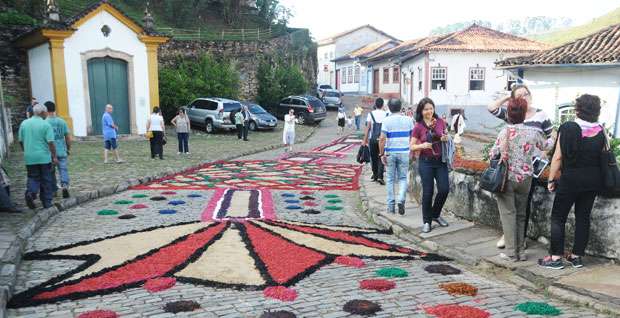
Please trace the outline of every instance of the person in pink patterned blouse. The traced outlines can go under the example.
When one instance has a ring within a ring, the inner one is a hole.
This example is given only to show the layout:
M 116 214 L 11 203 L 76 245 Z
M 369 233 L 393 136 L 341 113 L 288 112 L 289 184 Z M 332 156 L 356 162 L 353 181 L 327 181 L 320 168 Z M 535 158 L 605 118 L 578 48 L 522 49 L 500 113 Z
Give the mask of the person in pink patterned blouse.
M 527 260 L 522 250 L 523 245 L 526 207 L 533 174 L 533 160 L 537 157 L 544 157 L 545 140 L 538 130 L 523 124 L 527 110 L 527 101 L 522 98 L 510 99 L 507 111 L 507 115 L 511 124 L 502 129 L 490 154 L 493 159 L 499 156 L 508 164 L 508 174 L 504 192 L 496 194 L 505 241 L 506 252 L 499 255 L 502 259 L 513 261 L 520 261 Z

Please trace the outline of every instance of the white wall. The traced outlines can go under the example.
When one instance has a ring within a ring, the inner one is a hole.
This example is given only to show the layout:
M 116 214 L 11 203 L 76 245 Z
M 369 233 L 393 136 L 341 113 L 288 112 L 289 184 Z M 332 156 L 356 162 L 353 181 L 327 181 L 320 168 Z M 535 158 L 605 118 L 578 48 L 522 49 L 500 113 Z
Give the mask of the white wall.
M 418 101 L 424 97 L 424 76 L 425 78 L 424 61 L 425 55 L 422 54 L 414 58 L 409 60 L 402 64 L 401 72 L 405 72 L 409 78 L 412 75 L 409 73 L 413 72 L 413 78 L 410 82 L 410 85 L 413 85 L 413 93 L 410 97 L 411 91 L 411 87 L 406 87 L 404 80 L 401 79 L 402 83 L 402 90 L 408 92 L 401 97 L 409 104 L 417 104 Z M 419 80 L 422 79 L 422 88 L 419 87 Z
M 620 66 L 604 68 L 563 67 L 524 69 L 524 82 L 531 90 L 534 105 L 546 111 L 551 118 L 556 119 L 559 106 L 574 102 L 575 98 L 585 93 L 600 96 L 602 107 L 600 121 L 604 123 L 611 128 L 616 127 L 616 136 L 620 130 L 620 123 L 616 122 L 620 91 Z
M 336 57 L 340 57 L 351 52 L 351 51 L 356 50 L 368 44 L 380 41 L 388 40 L 392 39 L 390 38 L 367 27 L 366 27 L 336 39 L 335 44 L 335 53 Z
M 395 82 L 393 80 L 393 69 L 395 66 L 392 62 L 380 61 L 372 64 L 372 70 L 379 70 L 379 94 L 398 94 L 400 85 L 399 81 Z M 389 79 L 388 83 L 384 83 L 383 78 L 383 73 L 386 67 L 389 71 Z M 369 86 L 369 91 L 372 92 L 372 79 Z M 372 77 L 372 73 L 370 76 Z
M 146 122 L 149 111 L 149 90 L 147 57 L 145 44 L 140 41 L 134 32 L 107 12 L 103 11 L 87 21 L 70 37 L 65 40 L 65 62 L 70 112 L 74 123 L 74 135 L 79 136 L 87 136 L 87 124 L 90 120 L 86 113 L 84 84 L 88 79 L 83 77 L 82 68 L 81 53 L 93 50 L 110 49 L 123 52 L 133 56 L 133 70 L 128 69 L 128 73 L 133 72 L 135 86 L 133 106 L 135 105 L 136 122 L 139 134 L 146 133 Z M 111 28 L 111 33 L 105 38 L 100 30 L 104 24 Z
M 340 91 L 344 93 L 365 93 L 366 89 L 366 67 L 353 60 L 345 60 L 347 61 L 336 62 L 336 69 L 339 69 L 341 76 Z M 342 83 L 342 79 L 346 71 L 348 76 L 348 68 L 352 66 L 353 72 L 353 83 L 349 83 L 347 78 L 347 83 Z M 355 84 L 355 65 L 360 67 L 359 81 Z
M 318 66 L 317 83 L 320 85 L 330 85 L 335 88 L 335 84 L 334 79 L 335 75 L 334 66 L 334 62 L 330 61 L 335 58 L 335 44 L 329 44 L 327 45 L 319 46 L 317 50 Z M 325 66 L 327 66 L 327 70 L 325 72 Z
M 55 101 L 54 98 L 52 74 L 49 44 L 46 43 L 28 50 L 29 71 L 32 96 L 36 98 L 40 103 L 44 103 L 47 101 Z

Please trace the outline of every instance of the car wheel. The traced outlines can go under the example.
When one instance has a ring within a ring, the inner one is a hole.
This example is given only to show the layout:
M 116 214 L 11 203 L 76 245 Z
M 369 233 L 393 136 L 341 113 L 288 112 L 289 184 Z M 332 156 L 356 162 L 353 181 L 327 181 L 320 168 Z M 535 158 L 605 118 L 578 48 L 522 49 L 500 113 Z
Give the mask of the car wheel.
M 298 122 L 301 126 L 302 125 L 306 124 L 307 120 L 307 115 L 304 113 L 303 113 L 299 115 Z
M 258 129 L 258 128 L 257 124 L 253 121 L 252 120 L 249 124 L 249 129 L 252 131 L 257 131 Z
M 213 123 L 211 119 L 207 119 L 205 125 L 205 129 L 207 133 L 212 133 L 214 132 L 214 128 Z

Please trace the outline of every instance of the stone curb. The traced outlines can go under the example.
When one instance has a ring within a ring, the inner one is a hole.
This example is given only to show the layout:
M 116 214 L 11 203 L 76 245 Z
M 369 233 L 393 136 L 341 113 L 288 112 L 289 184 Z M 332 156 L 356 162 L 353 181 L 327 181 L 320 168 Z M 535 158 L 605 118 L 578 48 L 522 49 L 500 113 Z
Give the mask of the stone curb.
M 11 244 L 8 251 L 0 261 L 0 318 L 6 318 L 6 305 L 12 294 L 17 277 L 17 270 L 19 265 L 28 240 L 51 218 L 55 216 L 60 212 L 85 203 L 126 191 L 130 187 L 138 185 L 193 169 L 208 162 L 204 162 L 194 166 L 178 169 L 169 168 L 164 172 L 160 172 L 153 175 L 124 181 L 116 185 L 103 187 L 98 190 L 87 192 L 78 193 L 73 197 L 56 202 L 54 207 L 39 210 L 17 233 L 16 238 Z M 278 149 L 284 147 L 284 145 L 276 144 L 219 159 L 215 161 L 227 161 L 264 152 Z M 305 143 L 313 136 L 318 127 L 313 127 L 310 132 L 300 143 Z
M 388 219 L 379 213 L 373 210 L 371 201 L 367 193 L 366 182 L 360 178 L 360 190 L 359 197 L 361 204 L 363 216 L 370 222 L 379 226 L 386 228 L 392 228 L 394 234 L 400 238 L 417 244 L 433 252 L 450 257 L 458 262 L 468 266 L 475 267 L 482 270 L 495 269 L 512 270 L 504 266 L 489 261 L 484 258 L 465 253 L 434 241 L 420 236 L 409 227 L 397 221 Z M 517 276 L 509 282 L 516 285 L 520 288 L 524 288 L 539 293 L 542 291 L 547 292 L 557 298 L 572 303 L 578 303 L 589 307 L 599 311 L 611 313 L 620 317 L 620 304 L 617 300 L 605 295 L 599 294 L 584 290 L 563 285 L 555 282 L 551 279 L 544 278 L 524 269 L 516 269 L 512 272 Z

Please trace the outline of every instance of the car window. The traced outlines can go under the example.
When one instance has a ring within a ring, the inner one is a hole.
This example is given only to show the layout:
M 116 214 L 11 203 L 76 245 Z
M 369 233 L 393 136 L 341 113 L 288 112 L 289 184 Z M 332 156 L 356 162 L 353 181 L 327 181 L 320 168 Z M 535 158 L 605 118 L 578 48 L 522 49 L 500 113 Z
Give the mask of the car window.
M 217 110 L 218 108 L 218 103 L 214 101 L 206 101 L 207 105 L 206 104 L 206 109 L 213 111 Z
M 206 101 L 202 100 L 195 100 L 192 105 L 196 108 L 199 109 L 207 109 L 207 105 Z
M 331 89 L 333 88 L 329 85 L 322 85 L 321 84 L 320 89 Z
M 316 107 L 314 108 L 321 107 L 325 107 L 324 103 L 320 100 L 316 98 L 308 98 L 308 100 L 311 106 Z
M 292 103 L 293 105 L 304 106 L 306 105 L 305 102 L 299 99 L 293 99 L 293 103 Z
M 261 106 L 257 105 L 251 105 L 249 108 L 250 112 L 255 114 L 259 114 L 266 113 L 266 112 Z
M 241 104 L 239 103 L 224 103 L 223 105 L 224 109 L 224 113 L 225 112 L 237 111 L 241 109 Z
M 285 104 L 290 105 L 291 103 L 291 99 L 289 98 L 285 98 L 287 99 L 283 99 L 281 102 L 281 104 Z
M 339 92 L 335 92 L 331 91 L 330 92 L 326 92 L 325 96 L 328 97 L 340 97 L 340 93 Z

